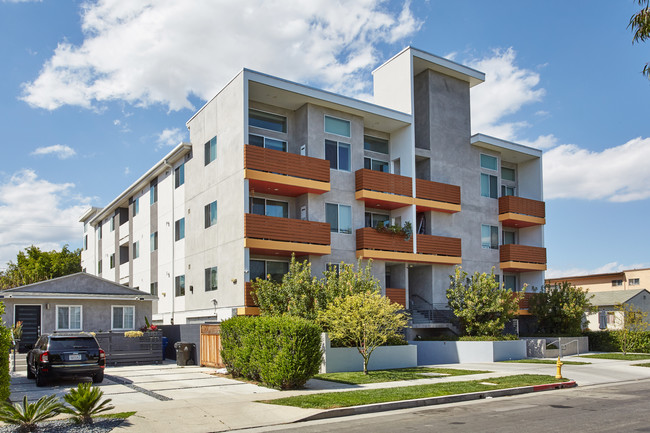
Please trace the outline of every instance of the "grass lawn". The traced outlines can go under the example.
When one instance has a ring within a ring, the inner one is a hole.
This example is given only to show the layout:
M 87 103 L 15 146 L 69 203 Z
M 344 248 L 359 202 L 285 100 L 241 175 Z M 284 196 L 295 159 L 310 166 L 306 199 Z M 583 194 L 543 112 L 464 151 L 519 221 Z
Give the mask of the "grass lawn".
M 646 367 L 650 367 L 650 363 L 642 363 L 638 364 L 632 364 L 633 366 Z
M 557 379 L 550 375 L 533 375 L 523 374 L 489 379 L 489 383 L 495 384 L 490 386 L 480 381 L 446 382 L 426 385 L 419 385 L 391 388 L 338 392 L 332 392 L 297 396 L 271 400 L 262 400 L 263 403 L 309 408 L 327 409 L 377 403 L 468 393 L 524 386 L 561 382 L 568 379 Z
M 590 358 L 604 359 L 619 360 L 623 360 L 630 361 L 650 359 L 650 354 L 633 354 L 613 353 L 604 353 L 600 354 L 582 355 L 579 357 Z
M 555 365 L 557 362 L 557 360 L 537 359 L 522 359 L 520 360 L 514 360 L 500 361 L 507 363 L 526 363 L 547 364 L 551 364 Z M 591 364 L 591 362 L 567 361 L 562 360 L 563 365 L 584 365 Z
M 126 412 L 122 412 L 96 415 L 95 418 L 111 418 L 109 419 L 116 418 L 121 418 L 125 419 L 128 418 L 136 413 L 135 411 L 130 411 Z
M 490 371 L 456 369 L 448 368 L 436 368 L 415 367 L 411 368 L 391 369 L 369 371 L 368 375 L 364 375 L 363 372 L 350 372 L 330 373 L 320 374 L 313 377 L 316 379 L 325 380 L 339 383 L 350 384 L 364 384 L 416 379 L 431 378 L 438 377 L 433 375 L 426 375 L 422 373 L 435 373 L 446 376 L 470 375 L 474 374 L 489 373 Z

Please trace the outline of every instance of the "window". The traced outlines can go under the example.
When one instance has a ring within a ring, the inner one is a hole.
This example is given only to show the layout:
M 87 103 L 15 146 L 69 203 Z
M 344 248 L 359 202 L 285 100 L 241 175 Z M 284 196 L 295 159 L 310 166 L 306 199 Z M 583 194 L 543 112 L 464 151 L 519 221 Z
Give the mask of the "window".
M 184 239 L 185 235 L 185 220 L 186 219 L 182 218 L 175 222 L 175 240 L 177 241 L 183 239 Z
M 481 172 L 481 196 L 486 197 L 493 198 L 497 198 L 497 177 L 492 175 L 488 175 Z
M 133 243 L 133 249 L 132 253 L 133 255 L 133 259 L 137 259 L 139 256 L 139 241 L 137 241 Z
M 112 306 L 112 321 L 111 328 L 114 330 L 130 330 L 134 329 L 134 306 Z
M 56 330 L 82 330 L 82 325 L 81 306 L 56 306 Z
M 372 213 L 370 212 L 365 212 L 365 227 L 371 227 L 375 228 L 380 222 L 385 224 L 389 223 L 390 218 L 389 215 Z
M 110 255 L 110 259 L 109 261 L 110 267 L 111 269 L 115 268 L 115 253 L 114 253 Z
M 158 295 L 158 282 L 154 282 L 150 283 L 150 294 L 156 296 Z
M 352 234 L 351 223 L 351 207 L 346 205 L 332 204 L 326 203 L 326 222 L 330 224 L 331 228 L 331 232 L 347 234 Z
M 622 286 L 623 282 L 623 280 L 612 280 L 612 286 Z
M 97 267 L 98 271 L 98 274 L 101 274 L 102 272 L 102 260 L 99 260 L 98 263 Z
M 330 168 L 345 171 L 350 171 L 350 145 L 346 143 L 342 143 L 330 140 L 325 140 L 325 159 L 330 161 Z
M 336 118 L 328 116 L 325 116 L 324 127 L 325 132 L 342 136 L 347 137 L 351 137 L 350 128 L 350 123 L 349 121 Z
M 289 270 L 289 262 L 254 260 L 250 259 L 250 278 L 253 282 L 256 278 L 265 279 L 268 277 L 272 280 L 277 282 L 281 282 L 283 277 Z
M 498 249 L 498 227 L 494 226 L 486 225 L 481 225 L 481 240 L 482 248 Z
M 150 234 L 150 251 L 152 252 L 157 250 L 158 248 L 158 232 L 155 232 Z
M 610 325 L 614 325 L 615 323 L 615 312 L 607 312 L 607 322 L 608 326 Z
M 258 215 L 263 215 L 277 217 L 288 218 L 288 203 L 280 201 L 261 198 L 251 198 L 250 203 L 250 213 Z
M 113 232 L 115 228 L 115 216 L 114 216 L 110 218 L 110 223 L 109 221 L 110 227 L 110 231 Z
M 638 278 L 633 278 L 628 280 L 629 281 L 629 285 L 639 285 L 640 283 L 640 279 Z
M 217 268 L 215 265 L 215 267 L 207 268 L 205 270 L 205 291 L 210 291 L 217 290 L 218 287 Z
M 275 114 L 260 111 L 252 109 L 249 109 L 249 126 L 260 128 L 283 133 L 287 133 L 287 122 L 286 117 Z
M 481 168 L 483 168 L 491 170 L 497 170 L 498 161 L 496 157 L 483 154 L 481 154 L 480 157 L 480 162 Z
M 253 134 L 249 134 L 249 144 L 259 147 L 287 152 L 287 145 L 286 141 L 279 140 L 271 138 Z
M 180 296 L 184 296 L 185 294 L 185 275 L 175 276 L 175 296 L 179 297 Z
M 515 275 L 504 275 L 504 287 L 507 289 L 515 292 L 519 291 L 517 285 L 517 279 Z
M 388 173 L 389 171 L 389 166 L 388 162 L 365 157 L 364 160 L 364 168 L 367 169 Z
M 84 235 L 83 244 L 83 249 L 86 250 L 88 249 L 88 235 Z
M 205 206 L 204 210 L 205 218 L 205 228 L 211 227 L 217 223 L 217 201 L 215 201 Z
M 504 185 L 502 185 L 501 188 L 501 196 L 515 196 L 515 188 L 510 186 Z
M 502 233 L 502 243 L 503 245 L 510 244 L 516 244 L 516 232 L 512 231 L 503 230 Z
M 370 151 L 387 154 L 389 153 L 389 144 L 388 140 L 383 139 L 364 135 L 364 149 Z
M 88 224 L 87 222 L 84 222 L 83 229 L 83 233 L 86 233 L 87 232 Z
M 139 211 L 139 198 L 135 198 L 134 200 L 133 198 L 133 215 L 134 217 L 138 215 Z
M 99 225 L 97 227 L 97 239 L 100 240 L 102 239 L 102 225 L 100 222 Z
M 503 167 L 501 169 L 501 177 L 503 180 L 515 182 L 515 170 L 511 168 Z
M 150 184 L 150 192 L 149 190 L 150 196 L 150 205 L 152 205 L 157 202 L 158 198 L 158 193 L 157 182 L 153 182 L 151 183 Z
M 183 163 L 175 169 L 175 188 L 177 188 L 184 184 L 184 166 L 185 164 Z
M 204 144 L 204 165 L 208 166 L 208 164 L 216 159 L 217 145 L 217 137 L 215 136 L 209 141 Z

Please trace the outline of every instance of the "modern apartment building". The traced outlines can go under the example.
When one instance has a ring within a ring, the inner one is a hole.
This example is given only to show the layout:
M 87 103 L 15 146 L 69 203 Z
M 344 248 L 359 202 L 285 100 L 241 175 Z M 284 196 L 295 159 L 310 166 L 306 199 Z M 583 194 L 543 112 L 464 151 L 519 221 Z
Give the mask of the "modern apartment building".
M 542 195 L 542 154 L 539 150 L 479 134 L 470 136 L 470 88 L 485 81 L 481 72 L 408 46 L 374 71 L 374 103 L 365 102 L 249 70 L 244 69 L 187 122 L 191 143 L 182 143 L 104 208 L 92 208 L 80 219 L 84 224 L 83 266 L 87 272 L 158 295 L 153 317 L 156 323 L 193 323 L 258 312 L 250 293 L 251 281 L 266 274 L 278 279 L 287 271 L 290 255 L 311 261 L 313 274 L 319 275 L 331 264 L 356 262 L 358 258 L 373 260 L 373 271 L 386 295 L 412 310 L 415 329 L 444 327 L 447 321 L 445 292 L 456 264 L 470 272 L 494 270 L 506 285 L 516 290 L 523 285 L 542 287 L 546 265 L 544 242 L 545 207 Z M 400 225 L 410 222 L 414 233 L 410 239 L 374 229 L 379 222 Z

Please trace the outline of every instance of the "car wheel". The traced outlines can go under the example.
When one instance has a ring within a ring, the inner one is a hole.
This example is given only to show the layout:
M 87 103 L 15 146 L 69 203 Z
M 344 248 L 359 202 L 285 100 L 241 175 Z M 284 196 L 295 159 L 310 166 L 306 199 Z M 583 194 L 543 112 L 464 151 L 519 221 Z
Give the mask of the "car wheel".
M 37 372 L 35 376 L 36 380 L 36 384 L 38 387 L 42 387 L 46 385 L 47 384 L 47 380 L 45 378 L 42 374 Z
M 35 374 L 33 373 L 29 364 L 27 366 L 27 378 L 29 379 L 33 379 L 35 378 Z
M 92 379 L 93 383 L 99 383 L 103 382 L 104 376 L 104 371 L 97 373 L 96 374 L 92 376 Z

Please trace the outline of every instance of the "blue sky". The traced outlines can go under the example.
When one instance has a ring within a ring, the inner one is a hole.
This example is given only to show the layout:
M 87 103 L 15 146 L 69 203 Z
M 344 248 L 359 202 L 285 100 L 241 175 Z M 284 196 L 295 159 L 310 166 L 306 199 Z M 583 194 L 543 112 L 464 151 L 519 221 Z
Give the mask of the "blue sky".
M 487 81 L 472 90 L 473 130 L 543 149 L 547 222 L 545 232 L 550 277 L 650 266 L 648 214 L 650 210 L 650 125 L 646 108 L 650 95 L 650 82 L 639 73 L 650 57 L 650 44 L 632 45 L 627 22 L 638 7 L 634 1 L 439 1 L 319 0 L 237 1 L 215 0 L 163 0 L 135 2 L 129 0 L 75 1 L 62 0 L 20 1 L 0 0 L 0 125 L 3 135 L 3 157 L 0 163 L 0 269 L 23 248 L 33 243 L 46 249 L 81 246 L 81 225 L 76 221 L 87 206 L 104 206 L 180 141 L 189 139 L 184 122 L 243 67 L 365 99 L 371 99 L 371 70 L 408 44 L 486 72 Z

